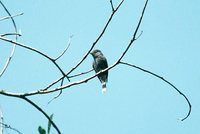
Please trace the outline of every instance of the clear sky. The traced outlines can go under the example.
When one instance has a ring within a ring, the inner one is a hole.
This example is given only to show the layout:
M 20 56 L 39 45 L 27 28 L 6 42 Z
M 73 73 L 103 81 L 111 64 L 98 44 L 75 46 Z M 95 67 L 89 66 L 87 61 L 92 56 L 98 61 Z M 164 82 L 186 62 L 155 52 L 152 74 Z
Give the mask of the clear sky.
M 101 84 L 97 78 L 91 80 L 84 84 L 64 89 L 62 95 L 57 99 L 51 103 L 47 104 L 57 93 L 45 95 L 40 95 L 29 97 L 40 106 L 49 114 L 54 113 L 54 120 L 63 134 L 155 134 L 195 134 L 200 133 L 199 127 L 200 119 L 200 81 L 200 61 L 198 60 L 200 56 L 199 36 L 200 32 L 200 0 L 149 0 L 144 18 L 140 27 L 139 32 L 143 31 L 143 33 L 130 49 L 123 61 L 131 63 L 158 74 L 171 82 L 179 88 L 188 98 L 192 105 L 192 112 L 189 118 L 182 122 L 176 119 L 186 116 L 188 110 L 188 106 L 184 98 L 177 93 L 174 89 L 159 79 L 141 71 L 124 65 L 120 65 L 109 71 L 109 78 L 107 86 L 108 90 L 106 94 L 101 94 Z M 21 29 L 22 35 L 18 41 L 35 48 L 53 57 L 57 56 L 63 51 L 67 44 L 70 35 L 74 35 L 71 41 L 71 45 L 66 54 L 58 62 L 64 71 L 67 71 L 76 64 L 87 51 L 100 33 L 112 11 L 109 0 L 59 0 L 55 1 L 43 0 L 22 0 L 18 1 L 8 0 L 2 0 L 12 14 L 24 13 L 24 15 L 15 18 L 18 29 Z M 0 79 L 0 89 L 3 89 L 14 92 L 26 92 L 38 89 L 44 87 L 61 76 L 59 72 L 52 63 L 39 55 L 22 48 L 17 47 L 14 57 L 9 67 L 4 75 Z M 136 26 L 144 4 L 145 0 L 125 0 L 125 1 L 113 19 L 106 32 L 95 48 L 101 49 L 108 60 L 109 65 L 113 64 L 123 51 L 129 42 L 132 36 Z M 0 106 L 6 123 L 19 130 L 24 134 L 37 134 L 37 127 L 40 125 L 47 127 L 47 119 L 39 112 L 25 101 L 0 95 Z M 10 52 L 12 46 L 0 40 L 0 68 L 1 70 Z M 91 69 L 93 57 L 89 56 L 85 61 L 73 74 L 83 72 Z M 13 31 L 10 20 L 0 21 L 0 34 Z M 95 73 L 93 72 L 88 75 L 74 78 L 72 81 L 80 80 Z M 0 17 L 6 16 L 5 11 L 0 6 Z M 112 0 L 115 6 L 119 3 L 119 0 Z M 8 129 L 5 133 L 14 133 Z M 52 134 L 57 133 L 52 128 Z

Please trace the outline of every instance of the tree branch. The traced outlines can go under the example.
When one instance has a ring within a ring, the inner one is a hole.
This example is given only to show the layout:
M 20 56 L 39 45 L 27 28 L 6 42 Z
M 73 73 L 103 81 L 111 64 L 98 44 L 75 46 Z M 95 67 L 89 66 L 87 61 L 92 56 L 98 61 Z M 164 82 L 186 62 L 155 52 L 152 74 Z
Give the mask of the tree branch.
M 110 0 L 111 7 L 113 12 L 115 11 L 112 0 Z
M 58 57 L 54 59 L 55 61 L 62 57 L 68 49 L 71 44 L 71 39 L 73 36 L 72 34 L 69 39 L 68 44 L 66 48 Z
M 22 134 L 20 131 L 15 128 L 14 128 L 7 124 L 0 122 L 0 126 L 1 125 L 5 128 L 11 129 L 12 130 L 18 133 L 18 134 Z M 2 134 L 3 134 L 3 133 L 2 132 Z
M 3 68 L 0 74 L 0 78 L 2 76 L 8 67 L 9 63 L 10 63 L 15 51 L 16 45 L 14 44 L 11 52 L 9 58 L 8 58 L 6 63 Z M 17 35 L 17 27 L 15 22 L 13 18 L 10 13 L 6 7 L 1 1 L 2 0 L 0 0 L 0 4 L 1 4 L 3 8 L 9 16 L 9 17 L 12 21 L 12 23 L 14 27 L 15 32 Z M 17 42 L 17 36 L 16 34 L 15 39 Z
M 39 106 L 29 99 L 25 97 L 20 96 L 22 97 L 20 98 L 26 101 L 33 106 L 45 116 L 55 129 L 58 133 L 58 134 L 62 134 L 61 133 L 57 126 L 54 122 L 44 111 L 45 110 L 41 110 L 43 109 L 39 107 Z
M 67 76 L 73 72 L 76 68 L 78 68 L 87 57 L 90 53 L 93 48 L 94 48 L 97 43 L 101 38 L 105 32 L 113 17 L 124 1 L 125 0 L 122 0 L 118 5 L 114 11 L 113 11 L 108 20 L 105 26 L 100 34 L 94 42 L 90 49 L 89 49 L 80 61 L 73 67 L 72 68 L 72 69 L 67 72 L 65 76 Z M 48 89 L 60 81 L 65 77 L 63 76 L 59 78 L 50 84 L 45 88 L 41 90 L 46 90 Z M 69 81 L 69 77 L 67 77 L 68 79 Z
M 169 85 L 179 93 L 179 94 L 183 96 L 188 104 L 189 108 L 187 115 L 183 118 L 179 119 L 182 121 L 183 121 L 188 118 L 191 112 L 191 104 L 189 100 L 186 96 L 186 95 L 181 92 L 177 87 L 167 80 L 160 76 L 159 75 L 147 70 L 132 64 L 121 61 L 120 60 L 120 64 L 126 65 L 140 70 L 144 72 L 152 75 L 160 79 Z
M 23 15 L 25 13 L 20 13 L 12 16 L 8 16 L 0 18 L 0 21 L 7 20 L 5 19 L 10 19 L 15 17 Z
M 72 86 L 80 84 L 85 83 L 95 77 L 99 74 L 111 69 L 116 66 L 116 65 L 120 63 L 120 61 L 128 50 L 132 44 L 135 40 L 136 35 L 142 20 L 144 13 L 145 10 L 147 5 L 148 0 L 147 0 L 143 9 L 142 14 L 138 23 L 138 25 L 134 33 L 134 35 L 130 42 L 125 50 L 119 58 L 114 64 L 103 70 L 97 73 L 96 74 L 82 80 L 73 82 L 56 88 L 50 89 L 49 88 L 51 87 L 59 81 L 63 79 L 65 77 L 63 76 L 61 77 L 49 85 L 45 88 L 41 89 L 26 93 L 17 93 L 5 92 L 4 90 L 0 90 L 0 94 L 6 95 L 9 96 L 30 96 L 40 94 L 46 94 L 54 92 L 68 88 Z M 101 37 L 105 31 L 114 14 L 113 12 L 112 14 L 103 30 L 101 34 L 94 43 L 93 45 L 95 45 Z M 80 65 L 87 56 L 86 54 L 85 56 L 72 70 L 67 73 L 67 76 L 70 73 Z M 115 12 L 117 11 L 120 6 L 123 2 L 123 0 L 122 0 L 118 6 L 115 10 Z M 89 52 L 91 51 L 90 49 Z M 92 47 L 93 49 L 93 46 Z M 50 90 L 47 90 L 48 89 Z
M 76 75 L 68 76 L 68 78 L 72 78 L 75 77 L 89 73 L 93 71 L 95 69 L 91 69 L 91 70 L 77 74 Z
M 136 37 L 140 26 L 142 22 L 145 11 L 147 6 L 148 0 L 146 0 L 145 4 L 144 6 L 140 17 L 136 28 L 130 41 L 127 45 L 126 49 L 123 51 L 121 55 L 114 64 L 103 70 L 93 75 L 81 80 L 73 82 L 63 85 L 63 81 L 65 77 L 70 78 L 82 75 L 83 74 L 89 73 L 90 71 L 70 76 L 68 75 L 70 74 L 81 65 L 98 42 L 101 39 L 108 27 L 115 14 L 121 6 L 124 1 L 124 0 L 121 1 L 115 9 L 112 2 L 112 0 L 110 0 L 111 5 L 112 9 L 112 12 L 102 31 L 101 32 L 90 48 L 79 62 L 72 68 L 66 73 L 64 73 L 60 67 L 56 62 L 56 60 L 60 58 L 66 51 L 63 52 L 58 58 L 54 59 L 47 55 L 33 48 L 17 42 L 0 36 L 0 39 L 11 43 L 37 53 L 41 55 L 49 60 L 59 69 L 63 76 L 59 78 L 44 88 L 36 90 L 31 90 L 31 92 L 23 93 L 16 93 L 8 92 L 4 90 L 0 90 L 0 94 L 7 96 L 15 97 L 20 98 L 26 101 L 36 108 L 39 111 L 50 121 L 59 134 L 61 133 L 56 125 L 49 117 L 40 107 L 26 97 L 30 96 L 42 94 L 46 94 L 59 91 L 62 92 L 62 90 L 70 87 L 84 83 L 86 83 L 101 73 L 102 73 L 115 67 L 116 65 L 123 64 L 131 66 L 141 70 L 157 77 L 161 79 L 170 85 L 186 99 L 189 106 L 189 111 L 186 117 L 180 120 L 184 121 L 190 114 L 191 112 L 191 105 L 189 101 L 185 95 L 181 92 L 172 84 L 171 83 L 160 76 L 149 71 L 121 61 L 132 45 L 134 41 L 138 39 L 139 38 L 141 34 L 137 37 Z M 61 81 L 61 86 L 54 88 L 50 89 L 51 87 Z M 68 49 L 67 47 L 66 50 Z
M 113 17 L 117 11 L 124 1 L 125 0 L 122 0 L 118 5 L 114 11 L 113 11 L 108 20 L 105 26 L 100 34 L 94 42 L 91 47 L 88 51 L 87 53 L 86 51 L 86 53 L 80 61 L 69 71 L 67 71 L 69 72 L 65 74 L 68 75 L 72 72 L 78 67 L 80 66 L 80 65 L 86 58 L 90 53 L 95 46 L 104 34 Z
M 23 44 L 12 40 L 4 37 L 0 36 L 0 39 L 4 41 L 9 42 L 18 46 L 26 49 L 37 53 L 42 56 L 46 58 L 52 62 L 58 69 L 62 74 L 63 76 L 67 77 L 64 72 L 56 62 L 55 60 L 46 54 L 45 54 L 42 52 L 36 49 L 29 46 L 27 46 Z
M 0 90 L 0 94 L 7 96 L 14 97 L 24 97 L 36 95 L 41 94 L 46 94 L 59 91 L 70 87 L 73 86 L 78 85 L 83 83 L 87 83 L 87 82 L 95 77 L 101 73 L 102 73 L 113 68 L 114 67 L 118 64 L 119 64 L 117 61 L 116 63 L 101 71 L 82 80 L 77 81 L 69 83 L 65 85 L 55 88 L 46 90 L 45 88 L 43 89 L 35 90 L 30 92 L 24 93 L 17 93 L 9 92 L 4 90 Z
M 124 51 L 118 60 L 119 63 L 121 60 L 125 55 L 129 49 L 132 45 L 133 43 L 137 38 L 136 36 L 140 26 L 143 19 L 144 14 L 148 3 L 148 0 L 146 0 L 145 4 L 142 11 L 140 18 L 134 33 L 132 38 L 126 49 Z M 140 37 L 141 33 L 140 35 L 137 37 Z
M 8 33 L 0 35 L 1 37 L 14 35 L 17 36 L 15 35 L 20 36 L 22 35 L 19 33 Z

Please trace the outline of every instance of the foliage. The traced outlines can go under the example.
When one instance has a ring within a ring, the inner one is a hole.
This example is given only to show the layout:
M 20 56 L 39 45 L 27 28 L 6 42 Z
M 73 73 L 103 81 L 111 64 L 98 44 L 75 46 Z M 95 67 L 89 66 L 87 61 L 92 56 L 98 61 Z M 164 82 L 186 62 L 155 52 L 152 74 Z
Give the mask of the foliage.
M 38 129 L 39 134 L 46 134 L 46 130 L 41 126 L 39 126 Z M 48 123 L 47 130 L 47 134 L 50 134 L 50 132 L 52 124 L 49 120 Z M 53 118 L 53 114 L 51 114 L 50 117 L 51 121 Z

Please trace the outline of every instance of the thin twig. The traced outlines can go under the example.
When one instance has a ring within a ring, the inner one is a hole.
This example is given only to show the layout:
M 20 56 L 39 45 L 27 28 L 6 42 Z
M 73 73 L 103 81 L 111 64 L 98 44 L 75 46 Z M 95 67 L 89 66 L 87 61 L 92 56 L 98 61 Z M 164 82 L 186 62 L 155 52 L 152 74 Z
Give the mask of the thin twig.
M 16 46 L 17 45 L 13 44 L 13 47 L 9 57 L 7 60 L 7 61 L 2 70 L 0 74 L 0 78 L 2 76 L 8 67 L 9 63 L 10 63 L 15 51 Z M 6 7 L 2 2 L 1 0 L 0 1 L 0 3 L 9 16 L 12 21 L 13 27 L 14 25 L 15 33 L 17 33 L 17 27 L 15 22 L 13 18 L 10 13 Z M 16 34 L 15 39 L 17 42 L 17 36 Z
M 43 111 L 45 110 L 41 110 L 43 109 L 39 107 L 39 106 L 29 99 L 25 97 L 23 97 L 21 96 L 20 98 L 26 101 L 33 106 L 38 110 L 45 116 L 55 129 L 58 133 L 58 134 L 62 134 L 61 133 L 57 126 L 54 122 L 55 121 L 51 120 L 51 118 L 47 115 L 48 114 Z
M 48 104 L 49 104 L 56 99 L 62 94 L 62 90 L 61 89 L 58 95 L 57 95 L 48 102 Z
M 20 13 L 12 16 L 8 16 L 0 18 L 0 21 L 7 20 L 5 19 L 10 19 L 15 17 L 23 15 L 25 13 Z
M 124 1 L 125 0 L 122 0 L 118 5 L 114 11 L 113 11 L 108 20 L 102 31 L 95 41 L 94 42 L 91 47 L 86 53 L 80 61 L 69 71 L 67 71 L 69 72 L 65 74 L 68 75 L 72 72 L 78 67 L 81 65 L 81 64 L 86 58 L 90 53 L 95 46 L 104 34 L 113 17 L 117 11 Z
M 58 57 L 54 59 L 55 61 L 62 57 L 68 49 L 71 44 L 71 39 L 73 36 L 72 34 L 69 39 L 68 44 L 66 48 Z
M 54 100 L 58 98 L 62 93 L 62 91 L 61 89 L 58 95 L 57 95 L 52 99 L 47 103 L 49 104 Z M 64 77 L 61 81 L 61 85 L 59 86 L 63 86 L 64 81 Z
M 110 0 L 111 7 L 113 12 L 115 11 L 112 0 Z
M 64 72 L 61 68 L 56 62 L 55 60 L 46 54 L 45 54 L 42 52 L 36 49 L 29 46 L 27 46 L 23 44 L 12 40 L 4 37 L 0 36 L 0 39 L 5 41 L 8 42 L 13 43 L 11 44 L 16 44 L 16 45 L 26 49 L 37 53 L 51 61 L 58 69 L 62 74 L 62 75 L 66 77 L 65 73 Z
M 137 36 L 135 40 L 139 39 L 140 37 L 143 33 L 143 32 L 142 30 L 138 37 Z
M 5 90 L 0 90 L 0 94 L 6 95 L 8 96 L 17 97 L 25 100 L 36 108 L 45 115 L 45 116 L 52 124 L 59 134 L 60 132 L 59 130 L 54 123 L 44 111 L 38 106 L 30 100 L 24 96 L 29 96 L 39 94 L 45 94 L 54 92 L 59 91 L 63 91 L 61 90 L 72 86 L 82 84 L 80 83 L 85 83 L 98 75 L 100 75 L 99 74 L 111 69 L 117 65 L 121 63 L 121 60 L 127 52 L 132 43 L 136 40 L 136 35 L 141 23 L 143 16 L 148 0 L 147 0 L 145 5 L 143 9 L 142 16 L 141 14 L 140 20 L 134 34 L 132 39 L 123 53 L 117 62 L 111 66 L 97 73 L 96 74 L 82 80 L 71 83 L 49 90 L 40 90 L 34 91 L 27 93 L 12 93 L 4 91 Z M 86 54 L 80 61 L 80 62 L 67 73 L 67 75 L 74 71 L 86 58 L 88 56 L 90 52 L 101 38 L 106 30 L 115 13 L 121 5 L 122 4 L 124 0 L 122 0 L 118 6 L 113 12 L 107 22 L 103 30 L 98 37 L 89 50 Z M 0 39 L 16 44 L 20 46 L 36 52 L 42 55 L 52 61 L 53 59 L 48 56 L 45 56 L 45 54 L 41 53 L 37 50 L 31 48 L 23 45 L 19 43 L 11 41 L 9 41 L 6 39 L 2 37 L 0 37 Z M 63 79 L 63 76 L 56 81 L 49 85 L 49 88 L 53 85 L 57 83 L 59 81 Z
M 89 73 L 93 71 L 95 69 L 91 69 L 91 70 L 77 74 L 76 75 L 68 76 L 68 78 L 72 78 L 75 77 Z
M 148 3 L 148 0 L 146 0 L 145 4 L 142 11 L 140 18 L 134 33 L 132 38 L 128 45 L 118 60 L 119 63 L 121 60 L 125 55 L 129 49 L 132 45 L 133 43 L 137 38 L 136 36 L 140 26 L 143 19 L 144 14 Z M 139 36 L 140 38 L 141 33 Z
M 55 88 L 51 89 L 48 88 L 50 88 L 51 87 L 59 81 L 63 79 L 63 77 L 60 78 L 55 81 L 46 87 L 46 88 L 33 91 L 26 93 L 16 93 L 8 92 L 4 90 L 0 90 L 0 94 L 8 96 L 16 97 L 19 96 L 31 96 L 39 94 L 46 94 L 59 91 L 72 86 L 78 85 L 84 83 L 85 83 L 90 80 L 97 76 L 98 74 L 102 73 L 111 69 L 120 63 L 120 61 L 128 50 L 130 46 L 135 40 L 135 36 L 132 37 L 134 38 L 130 41 L 130 42 L 125 50 L 119 58 L 114 64 L 103 70 L 97 73 L 96 74 L 79 81 L 74 81 L 76 82 L 69 83 L 60 87 Z M 144 12 L 146 8 L 148 0 L 147 0 L 143 9 L 142 14 L 140 18 L 140 20 L 136 29 L 134 33 L 134 35 L 137 35 L 136 34 L 140 25 L 141 21 L 143 17 Z M 82 60 L 80 64 L 83 62 Z M 45 89 L 49 89 L 48 91 Z M 73 70 L 76 68 L 71 69 Z M 79 65 L 75 66 L 78 67 L 78 66 Z M 118 7 L 119 9 L 119 6 Z
M 20 131 L 15 128 L 14 128 L 7 124 L 0 122 L 0 126 L 1 125 L 5 128 L 10 129 L 18 133 L 18 134 L 22 134 Z
M 75 77 L 89 73 L 93 71 L 95 69 L 91 69 L 91 70 L 77 74 L 76 75 L 68 76 L 69 79 Z M 58 98 L 62 93 L 62 90 L 60 90 L 59 94 L 49 101 L 48 104 L 49 104 L 54 100 Z M 63 78 L 61 82 L 61 86 L 63 86 L 64 78 Z M 48 89 L 49 88 L 45 88 L 43 91 Z
M 56 80 L 48 85 L 43 89 L 39 89 L 43 91 L 44 90 L 46 90 L 50 88 L 57 83 L 63 79 L 64 79 L 65 76 L 62 76 Z M 69 78 L 68 77 L 68 79 L 69 79 Z
M 114 67 L 118 64 L 120 63 L 116 62 L 114 62 L 116 63 L 103 70 L 82 80 L 77 81 L 69 83 L 65 85 L 55 88 L 46 90 L 44 89 L 35 90 L 30 92 L 24 93 L 17 93 L 9 92 L 5 90 L 0 90 L 0 94 L 7 96 L 14 97 L 25 97 L 41 94 L 46 94 L 59 91 L 72 86 L 78 85 L 83 83 L 87 83 L 87 82 L 95 77 L 101 73 L 102 73 L 113 68 Z
M 10 36 L 14 35 L 17 36 L 15 35 L 20 36 L 22 35 L 19 33 L 8 33 L 0 35 L 2 37 L 6 36 Z
M 189 100 L 186 96 L 186 95 L 181 92 L 177 87 L 167 80 L 160 76 L 159 75 L 147 70 L 132 64 L 121 61 L 120 60 L 120 64 L 122 64 L 127 65 L 140 70 L 147 73 L 152 75 L 160 79 L 168 84 L 173 88 L 181 95 L 184 97 L 188 104 L 189 108 L 187 115 L 183 118 L 179 119 L 182 121 L 183 121 L 188 118 L 191 112 L 191 104 Z
M 10 63 L 15 51 L 16 47 L 16 45 L 13 45 L 11 52 L 11 53 L 4 66 L 1 72 L 0 73 L 0 77 L 2 77 L 8 67 L 9 63 Z
M 87 57 L 90 53 L 97 43 L 101 38 L 105 32 L 113 17 L 124 1 L 125 0 L 122 0 L 118 5 L 115 10 L 114 13 L 113 11 L 109 18 L 101 33 L 100 34 L 94 42 L 90 49 L 89 49 L 80 61 L 73 67 L 72 68 L 69 72 L 68 70 L 68 74 L 67 72 L 66 75 L 59 78 L 50 84 L 45 88 L 45 90 L 50 88 L 57 83 L 63 79 L 64 77 L 69 75 L 71 73 L 82 64 L 82 63 Z M 68 81 L 70 81 L 68 77 L 67 77 L 68 79 Z M 43 88 L 42 90 L 44 90 Z
M 3 134 L 3 126 L 4 120 L 3 113 L 1 107 L 0 108 L 0 134 Z

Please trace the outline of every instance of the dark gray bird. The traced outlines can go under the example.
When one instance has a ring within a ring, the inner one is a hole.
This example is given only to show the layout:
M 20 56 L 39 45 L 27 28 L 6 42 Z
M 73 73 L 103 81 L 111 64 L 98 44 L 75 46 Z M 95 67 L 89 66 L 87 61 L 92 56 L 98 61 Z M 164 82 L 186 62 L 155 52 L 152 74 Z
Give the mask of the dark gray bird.
M 94 58 L 93 65 L 92 64 L 94 71 L 95 69 L 96 74 L 97 73 L 102 70 L 106 69 L 108 66 L 107 61 L 103 54 L 100 50 L 96 49 L 97 50 L 94 50 L 90 53 L 93 57 Z M 108 71 L 106 71 L 104 72 L 99 74 L 98 77 L 100 81 L 102 84 L 102 93 L 105 93 L 106 91 L 106 84 L 108 77 Z

